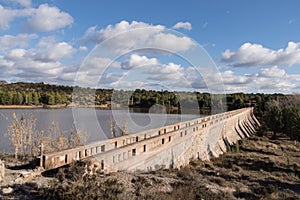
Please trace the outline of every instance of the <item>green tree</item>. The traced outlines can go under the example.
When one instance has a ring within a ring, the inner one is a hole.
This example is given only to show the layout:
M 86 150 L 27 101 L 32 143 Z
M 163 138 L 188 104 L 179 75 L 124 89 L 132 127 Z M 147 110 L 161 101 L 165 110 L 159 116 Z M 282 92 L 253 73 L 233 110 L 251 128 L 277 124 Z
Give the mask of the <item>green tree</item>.
M 55 103 L 55 94 L 53 93 L 46 93 L 46 101 L 48 105 L 54 105 Z
M 13 97 L 13 104 L 16 105 L 22 105 L 23 103 L 24 98 L 22 93 L 20 92 L 14 92 Z
M 33 92 L 32 95 L 32 103 L 35 105 L 39 105 L 40 101 L 39 102 L 40 96 L 37 92 Z
M 25 103 L 28 105 L 32 105 L 33 101 L 32 93 L 31 92 L 27 92 L 29 93 L 24 94 L 25 98 Z
M 61 104 L 62 102 L 62 97 L 59 92 L 57 92 L 53 95 L 55 95 L 55 104 Z
M 292 105 L 287 108 L 283 109 L 283 114 L 284 130 L 285 132 L 289 137 L 293 139 L 300 140 L 300 108 L 294 105 Z
M 267 112 L 265 118 L 266 123 L 269 129 L 273 132 L 275 138 L 276 136 L 276 134 L 282 132 L 284 127 L 283 118 L 283 113 L 282 109 L 277 101 L 273 100 L 274 101 L 270 101 L 267 107 Z
M 12 105 L 13 103 L 13 92 L 9 91 L 7 92 L 6 93 L 6 98 L 5 105 Z

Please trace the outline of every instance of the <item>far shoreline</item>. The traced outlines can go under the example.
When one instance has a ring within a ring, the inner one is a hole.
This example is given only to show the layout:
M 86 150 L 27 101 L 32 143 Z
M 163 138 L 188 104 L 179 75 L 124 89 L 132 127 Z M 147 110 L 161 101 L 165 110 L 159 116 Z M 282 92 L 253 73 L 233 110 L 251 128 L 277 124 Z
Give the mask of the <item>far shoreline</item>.
M 109 109 L 111 108 L 105 105 L 69 105 L 61 104 L 59 105 L 0 105 L 0 109 L 56 109 L 73 108 L 90 108 L 105 109 Z

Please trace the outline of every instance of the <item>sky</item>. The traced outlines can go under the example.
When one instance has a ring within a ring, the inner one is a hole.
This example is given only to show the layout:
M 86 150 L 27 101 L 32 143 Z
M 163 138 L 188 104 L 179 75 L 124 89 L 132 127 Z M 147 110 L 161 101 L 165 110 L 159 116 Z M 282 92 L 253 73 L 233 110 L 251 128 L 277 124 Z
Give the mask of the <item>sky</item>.
M 194 91 L 202 91 L 258 93 L 280 93 L 291 94 L 300 92 L 300 11 L 299 13 L 300 2 L 296 0 L 278 1 L 265 1 L 253 0 L 249 1 L 227 0 L 219 1 L 215 0 L 159 1 L 144 1 L 130 0 L 126 1 L 104 0 L 80 0 L 52 0 L 48 1 L 38 0 L 0 0 L 0 80 L 5 80 L 9 82 L 43 82 L 64 85 L 77 85 L 104 88 L 129 89 L 137 88 Z

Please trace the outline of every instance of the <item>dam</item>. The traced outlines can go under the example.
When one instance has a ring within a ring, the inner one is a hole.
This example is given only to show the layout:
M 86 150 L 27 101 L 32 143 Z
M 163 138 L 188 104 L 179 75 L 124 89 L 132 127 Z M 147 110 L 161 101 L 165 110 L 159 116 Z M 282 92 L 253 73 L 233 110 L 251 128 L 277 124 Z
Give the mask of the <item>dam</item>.
M 227 151 L 227 147 L 234 144 L 240 140 L 254 134 L 260 125 L 253 113 L 253 108 L 243 108 L 240 109 L 208 116 L 161 127 L 153 129 L 96 142 L 70 149 L 42 155 L 41 165 L 47 170 L 63 166 L 79 160 L 89 159 L 102 171 L 106 173 L 118 171 L 129 171 L 133 172 L 140 171 L 151 171 L 166 168 L 178 168 L 188 164 L 191 159 L 195 159 L 208 160 L 213 157 L 217 157 Z

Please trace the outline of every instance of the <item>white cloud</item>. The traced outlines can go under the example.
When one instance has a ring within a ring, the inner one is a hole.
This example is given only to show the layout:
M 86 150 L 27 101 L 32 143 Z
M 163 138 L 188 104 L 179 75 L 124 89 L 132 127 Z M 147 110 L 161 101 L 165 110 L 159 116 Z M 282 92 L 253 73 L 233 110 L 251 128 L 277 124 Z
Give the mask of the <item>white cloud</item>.
M 37 36 L 36 34 L 20 34 L 15 36 L 9 35 L 4 35 L 0 37 L 0 52 L 2 52 L 15 47 L 19 47 L 23 48 L 27 46 L 29 41 L 38 37 Z
M 101 74 L 102 73 L 98 73 L 106 69 L 120 69 L 121 67 L 121 63 L 112 60 L 108 58 L 103 58 L 93 57 L 89 57 L 84 63 L 81 70 L 84 71 L 85 71 L 91 74 L 97 75 L 97 76 Z
M 79 49 L 79 51 L 87 51 L 89 49 L 85 46 L 80 46 Z
M 159 64 L 158 60 L 155 58 L 149 58 L 145 56 L 140 56 L 137 54 L 132 54 L 129 59 L 122 63 L 122 69 L 129 69 L 141 67 L 149 67 L 154 66 Z
M 190 22 L 180 22 L 176 23 L 173 27 L 175 29 L 180 29 L 183 28 L 181 29 L 191 30 L 192 28 L 192 26 Z
M 276 92 L 291 93 L 299 87 L 300 83 L 300 74 L 289 74 L 284 71 L 286 70 L 281 69 L 276 66 L 269 68 L 263 68 L 257 73 L 249 74 L 237 75 L 232 71 L 229 70 L 222 73 L 223 82 L 227 91 L 232 92 L 261 92 L 272 93 Z
M 15 18 L 20 17 L 24 17 L 29 18 L 25 26 L 25 27 L 31 31 L 50 31 L 58 29 L 63 28 L 73 23 L 73 18 L 68 13 L 60 11 L 57 7 L 52 7 L 47 4 L 42 4 L 37 8 L 27 7 L 28 8 L 18 9 L 5 8 L 0 4 L 0 30 L 4 30 L 8 29 L 10 24 Z M 19 0 L 18 2 L 28 6 L 30 2 L 25 0 Z
M 150 36 L 163 30 L 164 28 L 163 26 L 159 25 L 154 26 L 143 22 L 132 21 L 131 23 L 128 22 L 124 20 L 114 25 L 108 25 L 105 29 L 97 30 L 97 26 L 90 27 L 83 36 L 82 41 L 88 43 L 92 42 L 93 43 L 99 43 L 107 39 L 118 35 L 125 32 L 128 33 L 124 35 L 122 39 L 124 39 L 123 43 L 132 43 L 130 44 L 136 43 L 137 38 L 136 37 L 138 33 L 139 39 L 140 39 L 144 41 L 150 37 Z M 136 32 L 131 32 L 129 31 L 134 30 L 137 29 L 139 30 Z M 153 30 L 147 29 L 148 28 L 153 28 Z
M 300 43 L 289 42 L 286 49 L 282 49 L 274 50 L 266 48 L 259 44 L 255 44 L 247 43 L 243 44 L 237 51 L 232 51 L 228 49 L 222 54 L 222 61 L 229 63 L 232 66 L 236 67 L 257 66 L 271 66 L 275 65 L 282 66 L 289 66 L 297 64 L 300 64 Z
M 80 42 L 87 43 L 100 43 L 110 38 L 114 38 L 107 43 L 103 43 L 107 49 L 116 52 L 122 52 L 135 49 L 136 48 L 153 48 L 171 51 L 185 51 L 195 45 L 193 41 L 189 38 L 184 36 L 178 36 L 166 31 L 166 27 L 159 25 L 153 25 L 142 22 L 133 21 L 130 23 L 126 21 L 122 21 L 114 25 L 108 25 L 105 29 L 97 30 L 97 26 L 90 27 L 86 32 Z
M 28 28 L 32 31 L 50 31 L 63 28 L 73 23 L 73 19 L 72 16 L 65 12 L 61 11 L 56 7 L 52 7 L 47 4 L 42 4 L 36 9 L 35 10 L 32 15 L 28 20 L 27 24 Z
M 72 46 L 65 42 L 56 42 L 55 38 L 51 37 L 46 37 L 41 39 L 37 45 L 34 48 L 28 49 L 19 48 L 8 51 L 4 56 L 0 57 L 1 77 L 5 74 L 9 74 L 10 78 L 20 81 L 26 80 L 27 81 L 45 81 L 52 82 L 59 77 L 60 74 L 62 73 L 66 66 L 64 66 L 61 62 L 62 59 L 68 58 L 74 54 L 76 50 Z
M 50 62 L 57 61 L 63 58 L 70 58 L 76 51 L 71 45 L 65 42 L 56 42 L 54 37 L 43 37 L 39 42 L 36 47 L 36 48 L 29 50 L 29 52 L 30 56 L 36 60 L 40 60 L 44 62 Z
M 270 68 L 265 68 L 261 69 L 260 73 L 259 74 L 260 76 L 267 77 L 283 77 L 287 74 L 286 73 L 284 69 L 280 69 L 276 66 L 274 66 Z
M 13 9 L 4 8 L 1 4 L 0 6 L 0 28 L 1 30 L 5 30 L 9 28 L 9 24 L 17 15 L 18 17 L 18 14 L 16 10 L 11 10 Z
M 180 51 L 185 51 L 189 49 L 196 44 L 189 38 L 185 36 L 181 37 L 168 33 L 167 34 L 163 33 L 158 33 L 160 34 L 155 35 L 154 40 L 152 43 L 152 45 L 159 47 L 164 50 L 164 49 L 167 50 L 175 52 Z
M 181 65 L 172 63 L 167 63 L 169 64 L 164 64 L 160 66 L 158 66 L 152 67 L 147 70 L 146 69 L 146 73 L 150 74 L 150 75 L 149 79 L 151 80 L 164 81 L 173 80 L 173 81 L 181 79 L 184 75 L 184 69 Z
M 20 60 L 21 59 L 25 56 L 27 51 L 24 49 L 14 49 L 12 50 L 5 55 L 5 59 L 12 61 Z

